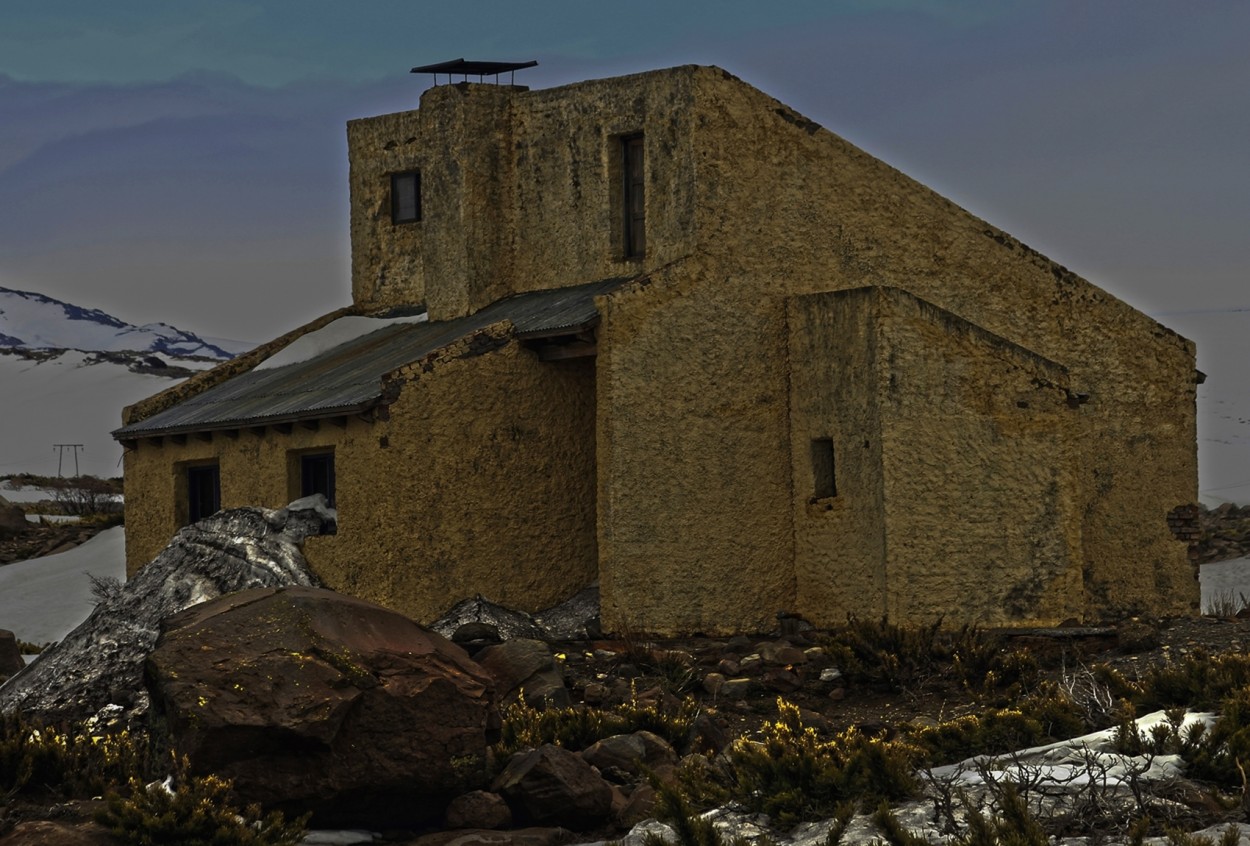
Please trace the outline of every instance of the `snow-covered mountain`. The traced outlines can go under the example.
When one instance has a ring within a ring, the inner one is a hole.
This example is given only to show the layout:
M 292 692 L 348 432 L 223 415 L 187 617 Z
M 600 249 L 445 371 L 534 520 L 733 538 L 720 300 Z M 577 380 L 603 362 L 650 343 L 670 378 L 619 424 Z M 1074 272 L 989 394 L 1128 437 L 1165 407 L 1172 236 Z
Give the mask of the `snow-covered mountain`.
M 0 287 L 0 347 L 27 349 L 73 349 L 88 352 L 132 352 L 155 353 L 178 357 L 203 357 L 225 360 L 252 347 L 249 343 L 204 338 L 163 323 L 138 326 L 127 323 L 99 309 L 87 309 L 40 294 Z
M 45 475 L 82 473 L 104 477 L 120 475 L 121 448 L 108 433 L 122 425 L 121 409 L 253 346 L 243 342 L 206 339 L 165 324 L 135 326 L 97 309 L 86 309 L 39 294 L 0 287 L 0 475 L 28 472 Z

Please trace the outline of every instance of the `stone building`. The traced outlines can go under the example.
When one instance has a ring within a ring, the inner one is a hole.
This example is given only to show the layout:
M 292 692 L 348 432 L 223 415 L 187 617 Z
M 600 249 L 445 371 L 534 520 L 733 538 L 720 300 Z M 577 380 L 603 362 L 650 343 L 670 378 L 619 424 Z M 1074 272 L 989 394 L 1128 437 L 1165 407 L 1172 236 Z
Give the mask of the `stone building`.
M 326 584 L 427 620 L 474 593 L 529 611 L 549 606 L 598 579 L 605 627 L 667 633 L 769 630 L 781 609 L 830 625 L 852 614 L 915 622 L 1043 624 L 1127 615 L 1193 613 L 1199 597 L 1195 571 L 1165 522 L 1168 510 L 1197 497 L 1194 344 L 719 68 L 688 66 L 543 90 L 468 82 L 431 87 L 414 110 L 349 123 L 353 304 L 124 411 L 129 570 L 150 560 L 179 526 L 220 506 L 280 505 L 305 492 L 331 493 L 339 514 L 338 535 L 311 539 L 305 553 Z

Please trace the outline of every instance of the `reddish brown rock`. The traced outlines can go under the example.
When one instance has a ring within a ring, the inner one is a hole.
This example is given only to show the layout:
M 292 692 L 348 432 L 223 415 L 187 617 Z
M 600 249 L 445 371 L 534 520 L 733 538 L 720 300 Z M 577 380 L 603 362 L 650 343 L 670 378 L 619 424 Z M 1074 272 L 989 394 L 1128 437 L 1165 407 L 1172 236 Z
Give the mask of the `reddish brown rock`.
M 576 754 L 550 744 L 545 744 L 539 748 L 516 754 L 491 787 L 505 797 L 518 820 L 539 825 L 555 825 L 581 830 L 602 826 L 609 816 L 612 800 L 612 788 L 593 767 Z
M 0 838 L 0 846 L 116 846 L 117 842 L 107 830 L 93 823 L 85 823 L 73 824 L 49 821 L 27 821 L 18 824 L 11 832 Z
M 548 646 L 541 641 L 529 639 L 516 639 L 483 648 L 475 654 L 475 660 L 495 679 L 500 701 L 505 701 L 522 692 L 526 703 L 532 707 L 567 707 L 572 703 L 561 672 Z
M 446 812 L 444 824 L 446 829 L 486 829 L 490 830 L 511 828 L 512 822 L 512 813 L 503 797 L 493 792 L 477 790 L 456 797 L 449 805 Z
M 177 752 L 190 756 L 193 772 L 211 772 L 233 780 L 240 797 L 289 812 L 313 811 L 316 825 L 411 827 L 441 822 L 447 802 L 481 778 L 488 744 L 494 740 L 498 725 L 490 678 L 457 646 L 399 614 L 363 601 L 316 588 L 290 587 L 244 591 L 195 606 L 170 618 L 146 666 L 156 726 L 164 726 Z

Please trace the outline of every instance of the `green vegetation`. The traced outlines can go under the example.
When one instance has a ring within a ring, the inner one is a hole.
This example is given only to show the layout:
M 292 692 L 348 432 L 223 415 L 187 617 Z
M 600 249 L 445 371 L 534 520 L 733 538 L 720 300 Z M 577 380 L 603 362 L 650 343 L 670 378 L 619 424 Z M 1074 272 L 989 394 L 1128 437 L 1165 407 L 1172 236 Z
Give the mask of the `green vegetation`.
M 686 698 L 674 709 L 667 711 L 658 703 L 640 701 L 635 695 L 629 702 L 605 708 L 577 706 L 539 710 L 531 707 L 521 699 L 503 709 L 501 739 L 494 749 L 496 760 L 505 762 L 513 754 L 522 749 L 549 743 L 574 751 L 579 751 L 606 737 L 644 730 L 654 733 L 678 748 L 684 745 L 700 709 L 694 699 Z
M 146 785 L 138 779 L 130 779 L 127 796 L 111 791 L 106 798 L 108 804 L 96 816 L 96 821 L 107 828 L 122 842 L 139 846 L 295 846 L 304 836 L 307 816 L 288 822 L 281 813 L 275 812 L 263 817 L 259 806 L 254 804 L 240 810 L 233 802 L 230 782 L 215 776 L 198 777 L 187 775 L 188 764 L 184 759 L 177 767 L 176 785 L 171 787 L 157 783 Z
M 767 813 L 775 823 L 786 828 L 806 819 L 829 817 L 842 801 L 870 798 L 900 799 L 914 795 L 919 787 L 914 768 L 921 750 L 905 742 L 871 738 L 852 728 L 826 740 L 814 729 L 803 725 L 798 707 L 779 698 L 778 719 L 765 725 L 758 739 L 738 738 L 726 749 L 721 779 L 709 778 L 703 771 L 682 771 L 685 784 L 695 803 L 705 806 L 733 802 L 753 812 Z
M 0 715 L 0 805 L 3 797 L 40 795 L 58 798 L 86 798 L 102 794 L 112 786 L 125 783 L 132 778 L 150 775 L 146 741 L 125 731 L 114 732 L 99 730 L 89 722 L 75 726 L 54 726 L 36 725 L 15 714 Z

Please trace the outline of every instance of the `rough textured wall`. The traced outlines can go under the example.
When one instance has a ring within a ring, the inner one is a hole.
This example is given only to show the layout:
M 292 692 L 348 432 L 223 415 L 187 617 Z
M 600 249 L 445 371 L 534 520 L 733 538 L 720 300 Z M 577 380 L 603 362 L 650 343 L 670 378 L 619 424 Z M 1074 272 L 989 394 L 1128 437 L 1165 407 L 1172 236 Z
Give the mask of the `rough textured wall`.
M 897 286 L 1068 367 L 1073 391 L 1088 394 L 1086 436 L 1079 442 L 1077 507 L 1082 515 L 1083 560 L 1090 618 L 1137 613 L 1191 613 L 1199 594 L 1193 568 L 1185 561 L 1185 548 L 1169 536 L 1165 516 L 1173 506 L 1195 499 L 1197 483 L 1193 344 L 893 169 L 720 70 L 705 67 L 696 78 L 695 159 L 698 163 L 695 225 L 701 248 L 718 255 L 727 283 L 741 276 L 753 276 L 758 297 L 873 285 Z
M 922 625 L 944 617 L 960 623 L 1046 625 L 1081 616 L 1084 603 L 1080 549 L 1081 538 L 1072 453 L 1085 435 L 1081 406 L 1071 399 L 1065 369 L 897 289 L 875 288 L 864 293 L 871 301 L 882 431 L 887 560 L 885 579 L 888 617 Z
M 848 614 L 875 619 L 887 613 L 885 509 L 878 382 L 879 371 L 872 290 L 861 290 L 791 297 L 787 313 L 789 340 L 790 442 L 797 609 L 809 621 L 830 625 L 844 623 Z M 835 497 L 817 497 L 812 441 L 825 438 L 833 440 Z
M 717 272 L 692 258 L 602 299 L 598 368 L 601 579 L 602 613 L 605 627 L 669 633 L 771 630 L 777 611 L 794 609 L 794 587 L 787 393 L 784 372 L 772 368 L 785 358 L 787 337 L 781 300 L 755 307 L 739 286 L 723 287 Z
M 695 238 L 690 80 L 698 69 L 687 67 L 530 92 L 520 87 L 474 84 L 439 85 L 424 92 L 418 110 L 352 121 L 348 126 L 353 256 L 353 299 L 362 308 L 428 302 L 432 320 L 449 319 L 473 312 L 510 293 L 561 287 L 633 273 L 668 262 L 690 251 Z M 641 132 L 645 137 L 647 253 L 643 258 L 625 258 L 622 137 Z M 421 172 L 422 219 L 417 223 L 391 223 L 389 174 L 413 170 Z
M 427 164 L 424 145 L 425 134 L 414 110 L 351 121 L 347 125 L 349 173 L 352 302 L 364 308 L 425 303 L 425 275 L 422 260 L 422 222 L 392 224 L 389 174 L 415 170 Z M 423 195 L 423 214 L 433 211 Z
M 337 476 L 337 497 L 340 513 L 348 515 L 370 503 L 369 492 L 349 484 L 361 462 L 373 466 L 370 424 L 354 418 L 347 421 L 345 428 L 327 421 L 314 429 L 296 425 L 287 434 L 273 428 L 242 429 L 233 436 L 217 431 L 206 439 L 196 436 L 141 439 L 124 454 L 127 573 L 132 574 L 155 557 L 187 521 L 185 471 L 189 464 L 219 463 L 222 508 L 253 506 L 280 508 L 298 496 L 298 468 L 291 465 L 292 452 L 334 450 Z
M 375 601 L 426 623 L 459 600 L 478 594 L 520 609 L 540 610 L 568 597 L 595 579 L 594 359 L 543 362 L 509 337 L 507 324 L 499 324 L 397 372 L 387 388 L 395 397 L 388 420 L 375 423 L 357 468 L 344 463 L 338 482 L 345 504 L 339 508 L 339 537 L 311 539 L 304 551 L 326 586 Z M 369 504 L 364 508 L 345 507 L 358 497 Z
M 633 273 L 663 265 L 690 252 L 696 240 L 693 221 L 695 183 L 692 138 L 692 66 L 651 73 L 587 82 L 523 94 L 514 99 L 515 170 L 513 290 L 524 291 L 563 286 Z M 646 256 L 640 259 L 624 258 L 624 215 L 622 137 L 640 132 L 644 135 L 645 158 Z

